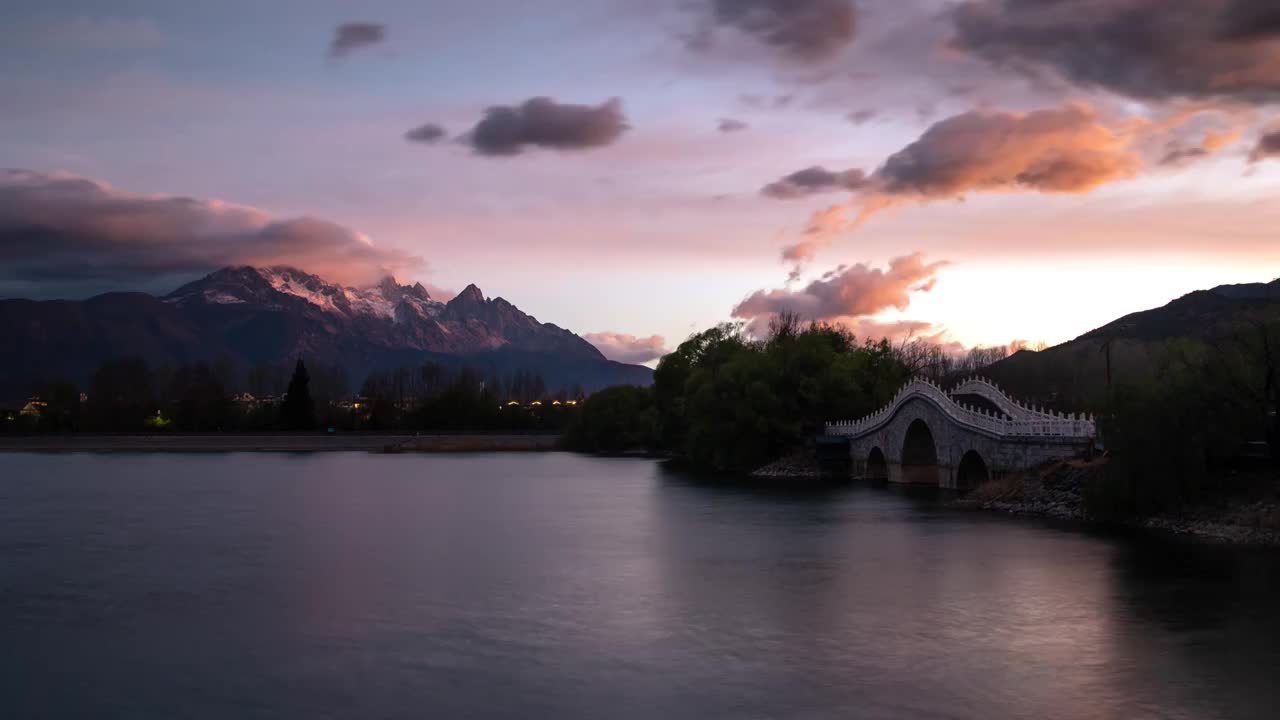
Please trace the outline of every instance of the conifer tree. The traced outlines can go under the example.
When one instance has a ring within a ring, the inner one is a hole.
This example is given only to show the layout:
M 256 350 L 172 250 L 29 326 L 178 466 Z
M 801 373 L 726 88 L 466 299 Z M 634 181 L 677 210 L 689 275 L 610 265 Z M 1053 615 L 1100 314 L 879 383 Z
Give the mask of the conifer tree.
M 285 428 L 291 430 L 309 430 L 314 429 L 316 423 L 314 402 L 311 396 L 309 385 L 310 377 L 303 361 L 299 357 L 292 377 L 288 385 L 287 394 L 281 409 L 281 419 Z

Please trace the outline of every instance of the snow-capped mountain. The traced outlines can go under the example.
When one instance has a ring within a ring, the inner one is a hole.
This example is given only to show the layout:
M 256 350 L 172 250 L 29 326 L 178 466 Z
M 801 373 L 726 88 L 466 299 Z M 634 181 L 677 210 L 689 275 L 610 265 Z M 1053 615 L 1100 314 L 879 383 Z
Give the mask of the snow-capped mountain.
M 285 295 L 302 299 L 323 310 L 351 318 L 362 315 L 395 319 L 435 317 L 445 308 L 444 303 L 433 300 L 423 285 L 401 286 L 390 276 L 372 288 L 345 287 L 328 283 L 318 277 L 287 266 L 276 266 L 262 269 L 250 267 L 227 268 L 183 287 L 168 296 L 165 301 L 180 304 L 200 303 L 213 304 L 261 304 L 282 307 L 275 295 Z
M 554 325 L 540 323 L 502 298 L 488 299 L 472 284 L 446 304 L 433 299 L 422 285 L 405 286 L 389 277 L 371 288 L 342 287 L 291 267 L 264 268 L 242 267 L 222 269 L 177 290 L 163 301 L 200 315 L 236 323 L 244 313 L 286 313 L 317 325 L 299 334 L 297 351 L 304 354 L 313 349 L 317 341 L 353 333 L 383 347 L 455 354 L 508 349 L 535 352 L 555 352 L 581 359 L 604 360 L 598 350 L 575 334 Z
M 345 368 L 352 382 L 358 384 L 370 370 L 419 365 L 427 361 L 469 366 L 500 373 L 521 369 L 542 373 L 549 387 L 597 388 L 617 384 L 649 384 L 652 374 L 647 368 L 608 361 L 594 346 L 566 329 L 533 318 L 502 298 L 488 298 L 473 284 L 447 302 L 436 301 L 421 284 L 401 285 L 391 277 L 368 289 L 341 286 L 294 268 L 229 267 L 212 273 L 160 298 L 140 293 L 111 293 L 82 301 L 0 301 L 0 334 L 11 342 L 0 343 L 0 366 L 7 371 L 2 392 L 21 394 L 34 379 L 67 378 L 84 383 L 103 360 L 139 355 L 153 365 L 176 366 L 193 362 L 228 361 L 243 368 L 292 362 L 293 357 Z

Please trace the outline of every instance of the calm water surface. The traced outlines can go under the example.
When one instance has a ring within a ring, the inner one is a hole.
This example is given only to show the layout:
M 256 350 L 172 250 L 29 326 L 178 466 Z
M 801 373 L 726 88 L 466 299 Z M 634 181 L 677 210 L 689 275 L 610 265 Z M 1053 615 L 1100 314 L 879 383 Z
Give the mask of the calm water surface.
M 371 718 L 1275 718 L 1280 715 L 1280 554 L 1111 537 L 944 510 L 931 500 L 867 486 L 779 493 L 701 485 L 645 460 L 603 460 L 564 455 L 431 456 L 235 455 L 0 455 L 0 717 Z

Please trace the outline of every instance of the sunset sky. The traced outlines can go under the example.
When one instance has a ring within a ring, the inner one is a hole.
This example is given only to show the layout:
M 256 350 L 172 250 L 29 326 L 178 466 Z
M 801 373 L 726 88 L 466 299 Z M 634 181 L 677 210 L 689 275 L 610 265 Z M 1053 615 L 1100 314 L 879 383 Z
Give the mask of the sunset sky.
M 780 310 L 848 324 L 860 333 L 927 336 L 966 346 L 1023 340 L 1061 342 L 1128 312 L 1156 306 L 1192 289 L 1280 277 L 1280 6 L 1272 0 L 539 0 L 286 0 L 204 3 L 151 0 L 18 2 L 0 6 L 0 169 L 0 282 L 0 297 L 77 298 L 120 288 L 164 292 L 223 264 L 285 262 L 349 284 L 373 283 L 383 273 L 453 291 L 472 283 L 538 317 L 596 339 L 611 354 L 639 360 L 723 319 L 762 322 Z M 50 228 L 38 243 L 15 230 Z

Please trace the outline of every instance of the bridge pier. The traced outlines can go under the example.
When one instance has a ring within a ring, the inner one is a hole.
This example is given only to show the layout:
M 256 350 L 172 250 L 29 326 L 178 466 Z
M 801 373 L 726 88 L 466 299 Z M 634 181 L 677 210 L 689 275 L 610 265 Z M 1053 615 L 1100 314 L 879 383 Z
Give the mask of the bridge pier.
M 888 482 L 896 484 L 935 486 L 945 488 L 955 488 L 954 470 L 949 465 L 907 465 L 900 462 L 888 462 Z

